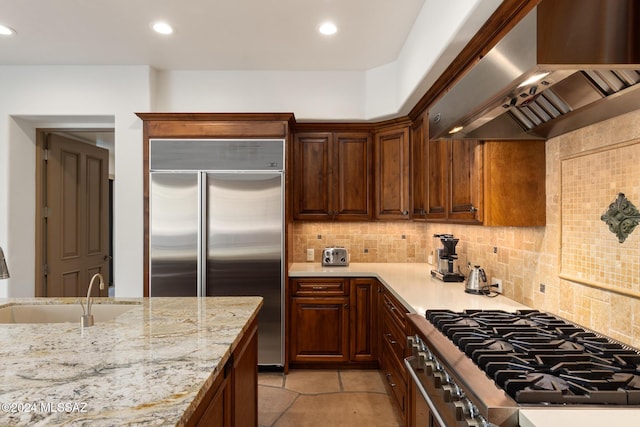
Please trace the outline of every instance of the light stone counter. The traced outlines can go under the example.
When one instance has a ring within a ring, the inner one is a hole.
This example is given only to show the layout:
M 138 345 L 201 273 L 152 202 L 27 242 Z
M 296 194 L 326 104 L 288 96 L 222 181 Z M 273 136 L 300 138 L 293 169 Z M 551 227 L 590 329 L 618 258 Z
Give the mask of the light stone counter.
M 181 425 L 200 402 L 204 393 L 223 369 L 225 363 L 262 305 L 261 297 L 210 297 L 212 298 L 95 299 L 94 306 L 101 303 L 126 302 L 133 304 L 133 308 L 110 321 L 98 322 L 92 327 L 82 329 L 79 323 L 23 324 L 0 324 L 0 405 L 0 425 L 41 426 L 95 426 L 134 425 L 138 426 Z M 11 304 L 76 303 L 76 298 L 70 299 L 0 299 L 0 308 Z
M 497 309 L 511 311 L 527 307 L 503 296 L 492 298 L 486 296 L 471 294 L 464 292 L 464 283 L 448 282 L 446 283 L 431 277 L 430 271 L 432 267 L 428 264 L 422 263 L 352 263 L 348 266 L 338 267 L 324 267 L 317 263 L 292 263 L 289 268 L 289 277 L 375 277 L 383 283 L 410 311 L 423 314 L 428 309 L 449 309 L 455 311 L 461 311 L 465 309 Z
M 352 263 L 346 267 L 322 267 L 320 263 L 293 263 L 289 269 L 289 277 L 376 277 L 411 311 L 422 314 L 428 309 L 449 309 L 457 312 L 466 309 L 497 309 L 511 311 L 528 307 L 502 296 L 494 298 L 464 293 L 464 283 L 445 283 L 430 276 L 431 265 L 416 263 Z M 634 427 L 640 425 L 640 408 L 562 408 L 528 407 L 519 409 L 520 427 L 557 427 L 576 426 L 593 427 L 605 425 L 620 427 Z

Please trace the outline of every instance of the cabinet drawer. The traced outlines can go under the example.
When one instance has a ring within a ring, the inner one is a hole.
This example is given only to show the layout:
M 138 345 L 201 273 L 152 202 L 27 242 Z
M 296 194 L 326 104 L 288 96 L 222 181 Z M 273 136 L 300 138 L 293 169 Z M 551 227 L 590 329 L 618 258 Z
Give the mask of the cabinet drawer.
M 387 345 L 383 347 L 385 350 L 393 355 L 390 359 L 396 363 L 400 368 L 400 370 L 403 374 L 403 378 L 405 378 L 406 374 L 403 368 L 403 360 L 405 356 L 405 352 L 406 346 L 405 342 L 406 338 L 406 333 L 402 332 L 397 326 L 394 321 L 390 319 L 389 315 L 386 312 L 383 317 L 382 341 Z
M 405 380 L 401 374 L 405 370 L 398 367 L 394 358 L 387 349 L 387 345 L 383 344 L 383 348 L 384 348 L 382 356 L 383 375 L 384 375 L 388 386 L 392 392 L 400 411 L 399 412 L 404 416 L 406 409 L 406 402 L 407 388 Z
M 337 296 L 348 295 L 348 290 L 347 281 L 343 279 L 294 279 L 292 282 L 291 294 L 295 296 L 308 296 L 312 295 L 325 296 Z
M 394 298 L 387 292 L 384 292 L 383 297 L 383 311 L 389 315 L 393 319 L 397 322 L 397 326 L 403 331 L 406 327 L 406 311 L 404 307 Z

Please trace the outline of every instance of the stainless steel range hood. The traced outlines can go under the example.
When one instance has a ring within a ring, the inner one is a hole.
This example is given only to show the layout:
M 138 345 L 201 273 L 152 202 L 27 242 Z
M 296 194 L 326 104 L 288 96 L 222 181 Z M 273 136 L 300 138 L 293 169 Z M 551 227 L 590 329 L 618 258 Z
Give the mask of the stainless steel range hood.
M 546 139 L 640 108 L 640 2 L 632 0 L 544 0 L 515 27 L 429 110 L 429 133 L 431 139 L 451 138 L 495 139 Z M 450 134 L 454 128 L 460 126 L 462 130 Z

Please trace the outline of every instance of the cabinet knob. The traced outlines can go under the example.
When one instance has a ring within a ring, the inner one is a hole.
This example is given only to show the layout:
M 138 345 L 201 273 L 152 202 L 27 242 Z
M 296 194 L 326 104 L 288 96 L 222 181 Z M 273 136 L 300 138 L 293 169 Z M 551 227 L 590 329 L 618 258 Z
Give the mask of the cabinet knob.
M 404 210 L 403 212 L 402 210 L 402 215 L 406 216 L 410 213 L 406 210 Z
M 349 307 L 349 304 L 347 303 L 346 303 L 342 306 L 346 309 L 350 308 Z
M 471 204 L 470 211 L 471 212 L 476 212 L 478 209 L 472 205 Z

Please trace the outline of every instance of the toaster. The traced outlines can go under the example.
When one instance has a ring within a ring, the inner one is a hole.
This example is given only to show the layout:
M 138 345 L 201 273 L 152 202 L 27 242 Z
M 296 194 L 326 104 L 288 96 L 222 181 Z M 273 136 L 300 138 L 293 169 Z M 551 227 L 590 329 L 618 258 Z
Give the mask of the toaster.
M 323 250 L 322 261 L 322 266 L 349 266 L 349 258 L 347 249 L 343 247 L 328 247 Z

